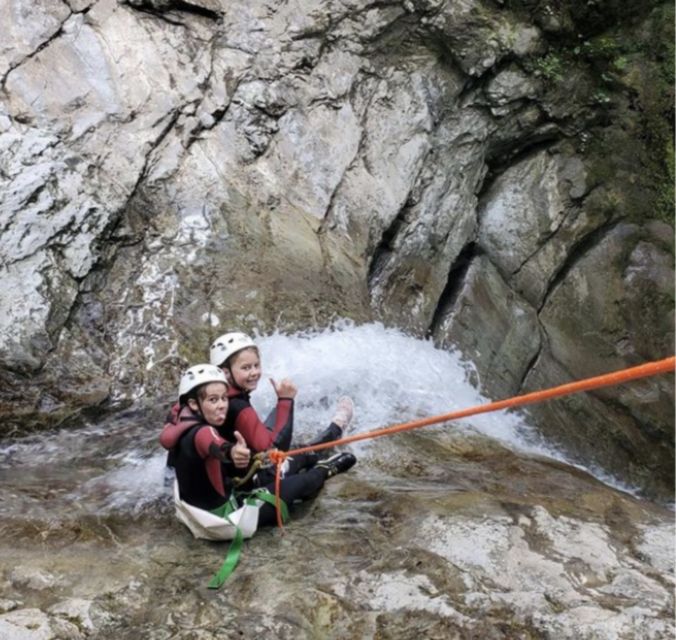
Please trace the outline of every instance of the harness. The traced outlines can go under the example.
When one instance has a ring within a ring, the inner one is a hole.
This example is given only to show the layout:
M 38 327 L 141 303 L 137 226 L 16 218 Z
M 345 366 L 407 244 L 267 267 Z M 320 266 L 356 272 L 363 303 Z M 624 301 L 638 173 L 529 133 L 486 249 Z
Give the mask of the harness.
M 210 512 L 226 520 L 235 526 L 235 535 L 228 549 L 224 560 L 220 568 L 207 585 L 211 589 L 218 589 L 227 579 L 231 575 L 238 563 L 243 545 L 244 535 L 241 528 L 233 523 L 230 516 L 241 509 L 253 506 L 257 511 L 263 502 L 276 506 L 275 496 L 268 489 L 261 488 L 248 492 L 232 492 L 230 497 L 226 503 Z M 283 522 L 289 521 L 288 509 L 284 501 L 280 498 Z
M 260 452 L 255 454 L 245 476 L 241 477 L 233 477 L 233 485 L 236 487 L 240 487 L 250 481 L 261 467 L 264 465 L 266 452 Z
M 218 541 L 231 540 L 224 559 L 219 569 L 207 585 L 209 589 L 219 589 L 235 570 L 240 558 L 244 539 L 252 537 L 256 532 L 258 524 L 258 511 L 265 502 L 276 508 L 278 502 L 273 494 L 265 488 L 241 489 L 256 476 L 260 469 L 270 465 L 265 452 L 255 454 L 244 476 L 240 477 L 231 477 L 233 488 L 228 499 L 219 507 L 209 510 L 200 508 L 181 500 L 177 478 L 174 483 L 174 498 L 176 517 L 185 524 L 196 538 Z M 174 451 L 183 439 L 193 434 L 201 425 L 188 424 L 179 436 Z M 285 523 L 289 518 L 287 505 L 280 499 L 282 519 Z
M 256 454 L 245 476 L 232 479 L 235 487 L 226 501 L 218 507 L 211 510 L 201 509 L 183 501 L 180 496 L 177 478 L 174 483 L 174 498 L 176 517 L 189 528 L 192 534 L 197 538 L 217 541 L 232 540 L 221 566 L 208 584 L 209 589 L 219 589 L 235 570 L 240 558 L 244 539 L 254 536 L 258 526 L 258 511 L 265 502 L 276 508 L 276 498 L 268 489 L 260 488 L 241 490 L 237 489 L 250 481 L 261 467 L 265 465 L 265 452 Z M 285 523 L 289 518 L 287 505 L 280 499 L 282 519 Z

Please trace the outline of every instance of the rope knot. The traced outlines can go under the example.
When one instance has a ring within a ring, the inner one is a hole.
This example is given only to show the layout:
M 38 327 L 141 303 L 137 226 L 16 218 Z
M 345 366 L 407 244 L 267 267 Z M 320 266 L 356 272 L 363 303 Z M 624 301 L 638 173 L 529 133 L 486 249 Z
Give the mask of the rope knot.
M 276 465 L 281 465 L 285 461 L 288 456 L 287 452 L 275 449 L 268 452 L 267 454 L 270 461 Z

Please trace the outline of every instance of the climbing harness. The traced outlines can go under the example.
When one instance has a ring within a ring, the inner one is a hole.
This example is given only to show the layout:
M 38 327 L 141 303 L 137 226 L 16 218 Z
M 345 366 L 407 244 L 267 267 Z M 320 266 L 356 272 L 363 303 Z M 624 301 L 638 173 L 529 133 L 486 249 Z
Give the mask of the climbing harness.
M 278 500 L 266 489 L 261 488 L 239 495 L 239 497 L 243 502 L 243 507 L 239 507 L 237 494 L 234 492 L 225 504 L 210 512 L 230 522 L 230 516 L 241 508 L 254 507 L 257 514 L 262 502 L 277 506 Z M 226 553 L 225 558 L 220 568 L 207 585 L 211 589 L 219 589 L 236 568 L 240 557 L 244 536 L 240 528 L 236 527 L 235 536 Z M 288 508 L 282 500 L 280 505 L 283 522 L 288 521 Z
M 264 451 L 259 453 L 255 454 L 247 472 L 244 477 L 237 477 L 233 478 L 233 483 L 235 487 L 240 487 L 250 481 L 253 477 L 264 464 L 266 455 Z

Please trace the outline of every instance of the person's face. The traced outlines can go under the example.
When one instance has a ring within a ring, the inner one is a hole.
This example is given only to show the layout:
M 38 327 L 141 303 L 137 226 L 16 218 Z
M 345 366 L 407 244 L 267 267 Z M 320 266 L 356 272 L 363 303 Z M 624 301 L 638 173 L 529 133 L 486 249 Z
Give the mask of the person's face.
M 227 413 L 228 405 L 227 386 L 221 382 L 213 382 L 208 384 L 198 392 L 198 401 L 193 399 L 189 400 L 190 405 L 193 411 L 200 410 L 203 417 L 206 422 L 214 427 L 218 427 L 223 425 Z
M 256 389 L 259 380 L 261 376 L 261 370 L 260 359 L 257 350 L 251 348 L 247 348 L 234 355 L 230 365 L 230 371 L 233 382 L 239 387 L 244 390 L 250 392 Z

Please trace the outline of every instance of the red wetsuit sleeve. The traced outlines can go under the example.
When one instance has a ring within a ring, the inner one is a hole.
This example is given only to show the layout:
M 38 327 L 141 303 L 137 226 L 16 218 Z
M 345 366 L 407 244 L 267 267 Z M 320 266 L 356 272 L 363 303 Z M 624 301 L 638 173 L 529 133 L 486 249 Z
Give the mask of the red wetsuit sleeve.
M 194 426 L 198 421 L 196 417 L 192 420 L 192 416 L 185 417 L 183 420 L 179 420 L 180 405 L 177 402 L 172 408 L 167 417 L 159 438 L 160 444 L 166 449 L 170 450 L 177 444 L 180 437 L 186 430 Z
M 226 498 L 230 492 L 226 490 L 223 471 L 223 462 L 229 459 L 229 452 L 232 445 L 222 438 L 213 427 L 210 426 L 199 429 L 195 435 L 194 440 L 195 448 L 197 452 L 205 461 L 205 467 L 210 483 L 218 493 Z
M 255 410 L 250 405 L 239 412 L 234 424 L 234 429 L 242 435 L 250 449 L 256 452 L 264 451 L 274 447 L 277 438 L 283 430 L 292 428 L 291 419 L 292 415 L 293 399 L 282 398 L 278 400 L 274 424 L 271 430 L 260 420 Z

